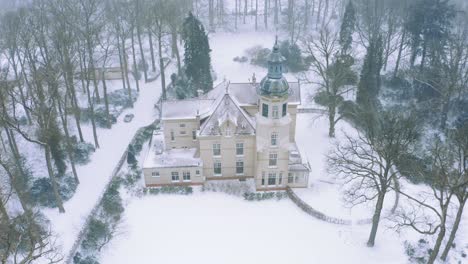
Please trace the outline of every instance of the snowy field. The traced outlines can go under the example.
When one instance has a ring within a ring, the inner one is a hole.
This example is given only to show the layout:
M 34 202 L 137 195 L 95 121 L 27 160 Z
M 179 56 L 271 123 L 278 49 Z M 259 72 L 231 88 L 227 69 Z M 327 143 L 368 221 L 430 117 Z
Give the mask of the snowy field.
M 304 213 L 289 200 L 253 202 L 245 201 L 241 198 L 219 193 L 203 193 L 196 190 L 192 196 L 161 195 L 138 198 L 131 198 L 125 210 L 120 232 L 103 251 L 100 259 L 101 263 L 180 263 L 378 263 L 405 263 L 407 258 L 402 244 L 403 238 L 382 224 L 374 249 L 365 246 L 371 226 L 340 226 L 319 221 Z M 314 114 L 299 114 L 297 121 L 297 141 L 304 158 L 308 159 L 312 167 L 310 182 L 311 188 L 298 190 L 298 194 L 306 201 L 318 209 L 332 216 L 350 219 L 364 219 L 372 217 L 371 208 L 361 207 L 352 209 L 346 208 L 341 200 L 340 186 L 326 182 L 335 182 L 327 175 L 325 155 L 334 144 L 327 136 L 328 123 L 325 118 L 320 118 Z M 241 64 L 231 60 L 236 56 L 242 56 L 245 50 L 255 45 L 270 47 L 275 39 L 273 34 L 251 32 L 242 34 L 226 33 L 210 34 L 213 67 L 218 75 L 217 83 L 225 78 L 233 82 L 247 82 L 254 72 L 259 80 L 266 74 L 266 70 L 246 63 Z M 352 127 L 343 122 L 336 127 L 338 136 L 344 131 L 355 133 Z M 314 93 L 309 87 L 303 86 L 303 95 Z M 388 201 L 393 205 L 393 196 L 389 196 Z M 294 76 L 287 76 L 288 80 L 295 81 Z

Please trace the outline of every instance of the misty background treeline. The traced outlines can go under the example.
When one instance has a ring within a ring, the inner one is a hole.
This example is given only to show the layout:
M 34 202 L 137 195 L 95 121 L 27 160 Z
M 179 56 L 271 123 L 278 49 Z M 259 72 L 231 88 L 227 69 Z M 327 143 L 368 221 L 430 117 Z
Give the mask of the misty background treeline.
M 331 167 L 350 176 L 359 174 L 368 160 L 379 161 L 379 166 L 366 170 L 361 185 L 353 185 L 347 194 L 352 203 L 357 196 L 376 203 L 368 246 L 374 246 L 385 194 L 391 191 L 399 192 L 420 207 L 433 212 L 436 217 L 429 230 L 418 228 L 418 216 L 398 211 L 398 226 L 409 226 L 424 234 L 437 234 L 437 240 L 431 252 L 425 254 L 428 262 L 434 262 L 440 251 L 444 260 L 452 247 L 467 197 L 467 160 L 468 79 L 467 2 L 435 0 L 199 0 L 53 0 L 13 1 L 2 0 L 0 27 L 1 74 L 0 79 L 0 250 L 3 261 L 20 255 L 16 262 L 28 263 L 47 254 L 53 263 L 62 257 L 53 242 L 53 235 L 40 211 L 44 207 L 56 207 L 61 213 L 65 213 L 64 201 L 72 197 L 80 180 L 76 166 L 89 162 L 93 151 L 99 147 L 99 128 L 111 129 L 122 109 L 132 107 L 138 96 L 141 84 L 159 78 L 162 88 L 162 99 L 194 97 L 199 90 L 205 92 L 211 89 L 216 75 L 211 68 L 209 34 L 219 31 L 273 31 L 280 35 L 282 53 L 286 58 L 287 68 L 305 83 L 319 87 L 313 100 L 324 109 L 329 122 L 329 137 L 335 137 L 335 124 L 344 119 L 353 123 L 362 133 L 358 140 L 350 138 L 329 157 Z M 433 188 L 438 205 L 426 204 L 424 199 L 405 193 L 398 188 L 397 179 L 403 176 L 414 182 L 425 182 Z M 264 67 L 269 48 L 253 47 L 239 63 L 246 61 Z M 449 206 L 455 203 L 457 208 L 455 219 L 449 230 Z M 112 70 L 119 75 L 118 85 L 112 82 L 112 90 L 106 76 Z M 43 158 L 29 162 L 33 144 Z M 174 72 L 166 72 L 165 67 L 170 61 L 175 67 Z

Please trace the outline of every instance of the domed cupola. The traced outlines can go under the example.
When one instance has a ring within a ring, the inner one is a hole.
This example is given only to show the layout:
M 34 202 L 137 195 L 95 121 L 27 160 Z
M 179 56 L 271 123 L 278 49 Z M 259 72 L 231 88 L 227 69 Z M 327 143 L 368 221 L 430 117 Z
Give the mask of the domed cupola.
M 268 74 L 261 80 L 259 88 L 257 94 L 264 96 L 276 96 L 281 97 L 289 93 L 289 86 L 287 80 L 283 76 L 283 64 L 284 58 L 281 54 L 279 50 L 278 40 L 276 39 L 273 49 L 268 58 Z

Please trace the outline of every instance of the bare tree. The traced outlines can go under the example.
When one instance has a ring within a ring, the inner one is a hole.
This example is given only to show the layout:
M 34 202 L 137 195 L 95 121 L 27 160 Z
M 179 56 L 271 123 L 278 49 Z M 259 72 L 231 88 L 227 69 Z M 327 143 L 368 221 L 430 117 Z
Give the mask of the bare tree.
M 351 205 L 355 205 L 376 200 L 372 221 L 372 225 L 370 235 L 367 244 L 370 248 L 374 246 L 386 194 L 391 190 L 391 184 L 398 175 L 392 168 L 403 155 L 411 151 L 414 144 L 418 136 L 417 132 L 416 121 L 409 117 L 406 117 L 395 111 L 387 111 L 381 113 L 375 123 L 364 120 L 363 125 L 364 132 L 358 132 L 357 138 L 346 134 L 344 143 L 338 143 L 334 151 L 328 157 L 328 161 L 331 171 L 342 177 L 347 187 L 345 198 Z
M 319 33 L 319 37 L 310 36 L 303 41 L 304 50 L 312 59 L 312 68 L 313 78 L 307 78 L 309 83 L 313 83 L 319 85 L 319 89 L 314 99 L 319 103 L 327 106 L 327 113 L 329 120 L 329 137 L 335 137 L 335 126 L 344 116 L 339 113 L 338 110 L 344 111 L 344 100 L 343 96 L 350 91 L 357 78 L 350 68 L 354 60 L 349 56 L 340 56 L 340 46 L 338 42 L 338 34 L 325 27 Z M 313 81 L 316 74 L 321 79 L 319 82 Z

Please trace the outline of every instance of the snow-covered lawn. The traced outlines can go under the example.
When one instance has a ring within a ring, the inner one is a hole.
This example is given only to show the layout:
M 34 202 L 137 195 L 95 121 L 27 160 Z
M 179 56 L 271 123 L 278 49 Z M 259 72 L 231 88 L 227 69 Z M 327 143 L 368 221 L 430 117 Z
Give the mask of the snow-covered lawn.
M 364 245 L 369 231 L 367 226 L 339 226 L 319 221 L 302 212 L 290 200 L 253 202 L 245 201 L 241 198 L 219 193 L 196 193 L 190 196 L 180 196 L 172 195 L 150 196 L 132 200 L 126 207 L 124 219 L 119 236 L 113 239 L 103 252 L 100 262 L 116 264 L 135 263 L 296 263 L 404 263 L 406 258 L 403 252 L 399 239 L 393 231 L 383 231 L 377 246 L 371 249 Z

